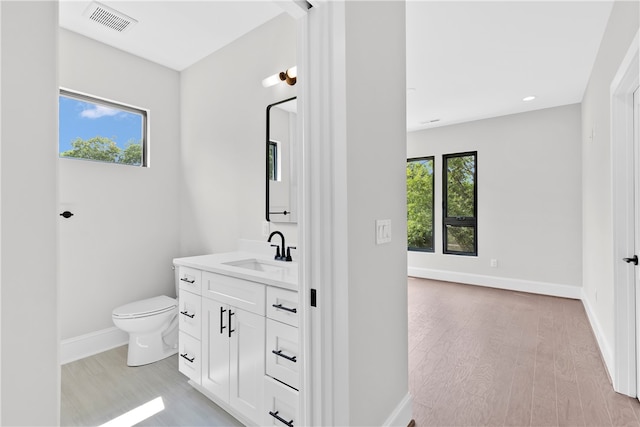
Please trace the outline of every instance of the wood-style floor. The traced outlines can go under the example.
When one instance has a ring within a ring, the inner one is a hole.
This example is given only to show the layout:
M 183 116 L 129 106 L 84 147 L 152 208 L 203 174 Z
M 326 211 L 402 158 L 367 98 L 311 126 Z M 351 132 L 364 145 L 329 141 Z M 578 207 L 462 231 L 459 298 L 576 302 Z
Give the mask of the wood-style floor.
M 62 366 L 61 426 L 97 426 L 112 420 L 159 397 L 162 398 L 165 409 L 138 424 L 142 426 L 238 426 L 242 425 L 207 398 L 187 384 L 187 378 L 178 372 L 178 360 L 176 355 L 155 363 L 139 367 L 130 367 L 126 366 L 127 354 L 127 346 L 123 346 L 77 361 Z
M 639 426 L 640 404 L 637 400 L 615 393 L 610 383 L 584 309 L 580 301 L 421 279 L 409 278 L 409 388 L 413 396 L 414 418 L 418 426 Z
M 418 426 L 639 426 L 640 402 L 613 392 L 582 305 L 579 301 L 420 279 L 409 278 L 409 387 L 414 400 L 414 418 Z M 177 356 L 142 367 L 126 367 L 127 346 L 124 346 L 62 366 L 61 425 L 98 426 L 161 396 L 166 409 L 139 424 L 150 426 L 239 426 L 238 422 L 186 383 L 186 378 L 177 371 Z

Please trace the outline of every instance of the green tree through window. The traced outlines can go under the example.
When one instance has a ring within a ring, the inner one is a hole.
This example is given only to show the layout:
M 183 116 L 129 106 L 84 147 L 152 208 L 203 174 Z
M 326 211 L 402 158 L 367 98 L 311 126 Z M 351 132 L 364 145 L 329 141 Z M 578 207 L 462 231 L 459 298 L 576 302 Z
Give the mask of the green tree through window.
M 101 136 L 97 136 L 86 140 L 78 137 L 71 142 L 71 149 L 60 153 L 60 157 L 69 157 L 132 165 L 141 165 L 142 157 L 142 147 L 141 142 L 129 141 L 125 147 L 124 150 L 117 146 L 116 142 L 111 139 Z
M 477 233 L 476 172 L 477 152 L 453 154 L 443 156 L 443 165 L 444 175 L 443 179 L 444 189 L 443 193 L 444 201 L 443 217 L 444 241 L 444 253 L 464 255 L 477 255 Z
M 408 249 L 420 251 L 434 251 L 434 218 L 433 214 L 434 208 L 434 157 L 426 157 L 424 158 L 416 158 L 408 160 L 406 169 L 407 179 L 407 217 Z

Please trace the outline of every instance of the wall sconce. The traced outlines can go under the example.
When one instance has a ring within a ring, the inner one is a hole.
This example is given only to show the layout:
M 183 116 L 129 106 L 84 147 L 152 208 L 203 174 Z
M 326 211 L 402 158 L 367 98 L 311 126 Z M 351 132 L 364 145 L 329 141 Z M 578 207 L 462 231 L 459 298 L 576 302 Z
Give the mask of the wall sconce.
M 264 79 L 262 82 L 263 87 L 268 87 L 273 86 L 281 82 L 281 81 L 285 81 L 288 85 L 292 86 L 296 84 L 297 80 L 297 66 L 295 66 L 286 70 L 286 71 L 275 74 Z

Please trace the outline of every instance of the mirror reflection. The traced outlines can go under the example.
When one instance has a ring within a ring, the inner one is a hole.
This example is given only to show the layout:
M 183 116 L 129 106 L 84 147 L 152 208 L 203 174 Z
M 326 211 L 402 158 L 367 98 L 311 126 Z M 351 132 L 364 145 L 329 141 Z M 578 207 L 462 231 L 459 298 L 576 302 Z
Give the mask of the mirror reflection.
M 297 170 L 295 161 L 298 145 L 296 140 L 297 134 L 297 102 L 295 97 L 272 104 L 267 107 L 266 169 L 266 221 L 276 222 L 297 223 Z

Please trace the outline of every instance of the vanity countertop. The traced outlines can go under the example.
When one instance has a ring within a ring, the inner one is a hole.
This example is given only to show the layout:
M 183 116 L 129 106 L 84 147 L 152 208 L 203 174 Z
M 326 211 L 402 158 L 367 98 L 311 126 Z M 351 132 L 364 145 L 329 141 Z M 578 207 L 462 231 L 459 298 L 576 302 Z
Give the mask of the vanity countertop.
M 174 265 L 194 268 L 201 270 L 225 275 L 291 290 L 298 290 L 298 267 L 297 262 L 291 262 L 279 261 L 263 255 L 251 252 L 238 251 L 179 258 L 173 260 Z M 265 271 L 245 267 L 241 264 L 252 265 L 261 264 L 257 267 L 263 266 Z

